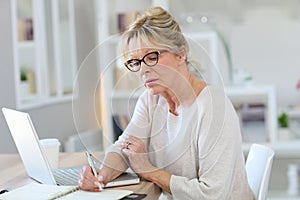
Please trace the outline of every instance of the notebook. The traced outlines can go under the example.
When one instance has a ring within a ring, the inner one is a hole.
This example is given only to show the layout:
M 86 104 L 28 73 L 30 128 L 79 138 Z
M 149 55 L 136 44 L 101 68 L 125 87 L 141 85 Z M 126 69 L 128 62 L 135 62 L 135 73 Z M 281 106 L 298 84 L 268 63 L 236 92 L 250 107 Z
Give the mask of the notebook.
M 50 185 L 34 183 L 30 183 L 30 184 L 23 186 L 9 192 L 0 195 L 0 200 L 21 200 L 25 199 L 36 200 L 51 200 L 60 199 L 69 200 L 67 199 L 74 200 L 90 200 L 99 199 L 112 200 L 121 199 L 133 193 L 132 191 L 128 190 L 120 190 L 106 189 L 100 192 L 91 192 L 80 190 L 78 186 L 62 186 Z
M 30 177 L 41 183 L 52 185 L 78 185 L 79 172 L 82 168 L 82 166 L 78 166 L 70 168 L 62 168 L 51 170 L 51 169 L 44 152 L 40 145 L 39 139 L 30 117 L 28 113 L 18 111 L 11 109 L 5 108 L 1 108 L 9 128 L 12 136 L 17 148 L 26 170 L 29 177 Z M 132 173 L 124 173 L 116 179 L 108 183 L 106 187 L 118 186 L 125 185 L 136 184 L 140 182 L 139 178 L 136 174 Z

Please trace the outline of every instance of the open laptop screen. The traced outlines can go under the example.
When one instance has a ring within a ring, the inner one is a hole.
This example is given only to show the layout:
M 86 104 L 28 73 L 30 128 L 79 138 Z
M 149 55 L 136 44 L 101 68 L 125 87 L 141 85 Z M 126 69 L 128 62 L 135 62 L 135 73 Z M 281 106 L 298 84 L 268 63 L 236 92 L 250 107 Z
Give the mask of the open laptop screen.
M 12 136 L 20 155 L 27 172 L 30 177 L 42 183 L 49 184 L 56 184 L 52 173 L 49 165 L 45 157 L 45 154 L 42 152 L 43 150 L 40 145 L 39 140 L 32 122 L 28 113 L 21 112 L 14 110 L 6 108 L 2 108 L 2 111 L 7 122 L 10 131 Z

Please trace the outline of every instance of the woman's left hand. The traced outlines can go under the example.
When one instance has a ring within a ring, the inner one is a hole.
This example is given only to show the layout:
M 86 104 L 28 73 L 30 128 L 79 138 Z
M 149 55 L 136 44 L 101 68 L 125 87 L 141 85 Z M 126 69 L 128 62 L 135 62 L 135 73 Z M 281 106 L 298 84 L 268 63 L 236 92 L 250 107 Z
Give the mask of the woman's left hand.
M 143 141 L 135 136 L 129 135 L 129 136 L 122 144 L 122 150 L 123 154 L 127 157 L 130 163 L 131 168 L 138 174 L 141 176 L 145 173 L 155 170 L 155 168 L 150 162 L 148 158 L 148 154 L 145 145 Z

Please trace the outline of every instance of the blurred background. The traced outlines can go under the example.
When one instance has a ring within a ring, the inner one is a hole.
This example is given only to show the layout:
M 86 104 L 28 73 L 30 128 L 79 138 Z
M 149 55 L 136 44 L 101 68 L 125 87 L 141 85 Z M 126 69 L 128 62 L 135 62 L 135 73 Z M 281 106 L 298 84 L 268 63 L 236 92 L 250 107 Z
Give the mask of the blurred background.
M 232 101 L 240 118 L 245 156 L 253 142 L 265 144 L 275 149 L 275 155 L 270 184 L 270 199 L 285 199 L 289 185 L 288 170 L 291 165 L 300 165 L 300 38 L 300 0 L 226 0 L 222 1 L 212 0 L 125 0 L 58 0 L 0 0 L 0 77 L 0 106 L 29 112 L 40 139 L 54 137 L 61 141 L 61 151 L 83 151 L 86 147 L 92 150 L 103 150 L 117 138 L 129 121 L 137 98 L 143 89 L 138 80 L 124 69 L 118 50 L 119 36 L 136 17 L 140 13 L 147 8 L 158 4 L 169 11 L 180 25 L 190 43 L 191 51 L 191 59 L 196 61 L 195 67 L 201 71 L 201 75 L 208 83 L 221 85 Z M 17 153 L 16 148 L 2 114 L 0 116 L 0 153 Z

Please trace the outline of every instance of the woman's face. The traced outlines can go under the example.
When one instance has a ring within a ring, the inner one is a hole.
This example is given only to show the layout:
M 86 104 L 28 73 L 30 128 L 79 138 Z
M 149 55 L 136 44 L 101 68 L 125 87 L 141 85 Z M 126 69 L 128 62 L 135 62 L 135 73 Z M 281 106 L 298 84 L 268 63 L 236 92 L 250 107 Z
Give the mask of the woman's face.
M 156 65 L 149 67 L 143 62 L 141 62 L 141 66 L 139 71 L 135 72 L 140 79 L 143 83 L 146 88 L 153 94 L 161 94 L 168 89 L 176 88 L 180 84 L 182 76 L 181 69 L 183 62 L 184 64 L 184 59 L 180 56 L 168 51 L 161 51 L 158 57 L 158 61 Z M 147 54 L 153 52 L 160 51 L 159 50 L 153 48 L 149 48 L 145 46 L 138 46 L 134 40 L 129 43 L 129 50 L 128 59 L 142 59 Z M 149 59 L 155 59 L 155 55 L 153 58 Z

